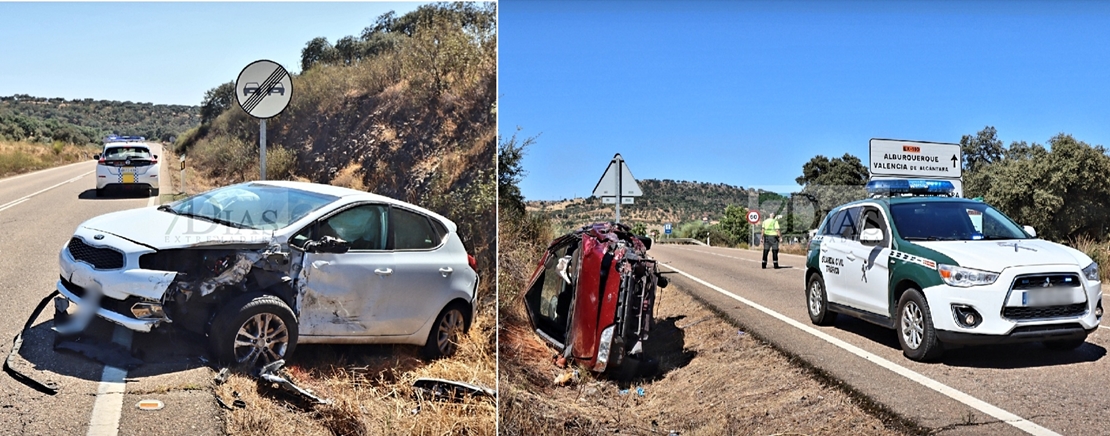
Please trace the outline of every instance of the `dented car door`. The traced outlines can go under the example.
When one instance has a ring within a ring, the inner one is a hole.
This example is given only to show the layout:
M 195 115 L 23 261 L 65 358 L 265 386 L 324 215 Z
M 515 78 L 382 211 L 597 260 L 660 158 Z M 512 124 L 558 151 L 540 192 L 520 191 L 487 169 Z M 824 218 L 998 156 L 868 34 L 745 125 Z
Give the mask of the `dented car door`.
M 383 296 L 389 293 L 396 281 L 392 276 L 396 266 L 393 253 L 386 250 L 389 207 L 385 205 L 361 204 L 341 211 L 321 220 L 295 235 L 290 245 L 301 251 L 300 270 L 297 275 L 298 300 L 301 334 L 305 336 L 357 336 L 391 334 L 391 327 L 375 319 L 376 308 L 382 304 Z M 347 244 L 347 252 L 318 252 L 304 247 L 313 247 L 310 242 L 322 240 L 326 237 L 335 238 Z

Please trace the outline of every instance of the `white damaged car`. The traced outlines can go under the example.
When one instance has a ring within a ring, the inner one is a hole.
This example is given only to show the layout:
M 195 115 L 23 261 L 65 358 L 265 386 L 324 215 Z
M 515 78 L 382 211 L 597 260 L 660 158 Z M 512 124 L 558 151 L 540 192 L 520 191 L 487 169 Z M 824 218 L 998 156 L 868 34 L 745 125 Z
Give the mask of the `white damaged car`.
M 265 181 L 227 186 L 165 205 L 105 214 L 82 223 L 60 254 L 59 292 L 78 307 L 75 323 L 57 328 L 81 330 L 92 314 L 140 333 L 169 323 L 208 336 L 213 353 L 222 361 L 256 366 L 287 357 L 298 343 L 387 343 L 424 345 L 424 354 L 431 358 L 455 353 L 459 337 L 468 330 L 474 313 L 474 297 L 479 280 L 474 257 L 467 253 L 452 221 L 426 209 L 371 193 L 312 183 Z

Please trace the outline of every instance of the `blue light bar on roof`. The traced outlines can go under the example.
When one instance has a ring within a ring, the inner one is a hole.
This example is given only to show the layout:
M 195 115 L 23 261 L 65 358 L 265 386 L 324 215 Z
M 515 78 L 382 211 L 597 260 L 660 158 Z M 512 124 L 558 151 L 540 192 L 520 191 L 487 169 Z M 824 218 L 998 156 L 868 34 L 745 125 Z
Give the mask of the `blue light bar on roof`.
M 891 180 L 874 180 L 867 183 L 866 188 L 869 195 L 897 195 L 901 194 L 920 195 L 952 195 L 955 191 L 955 187 L 950 181 L 942 180 L 920 180 L 895 179 Z
M 145 137 L 139 136 L 128 136 L 110 135 L 105 138 L 105 143 L 112 142 L 136 142 L 145 141 Z

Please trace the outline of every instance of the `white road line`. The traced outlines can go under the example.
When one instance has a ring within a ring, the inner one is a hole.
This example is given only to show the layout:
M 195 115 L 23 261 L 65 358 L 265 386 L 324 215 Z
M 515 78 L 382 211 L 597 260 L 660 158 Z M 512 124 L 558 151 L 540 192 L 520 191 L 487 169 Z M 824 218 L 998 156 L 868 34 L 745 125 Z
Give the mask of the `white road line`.
M 124 394 L 126 386 L 125 381 L 128 370 L 105 365 L 103 371 L 92 410 L 87 436 L 118 436 Z M 132 331 L 120 326 L 115 326 L 113 333 L 113 341 L 130 350 Z
M 89 171 L 75 177 L 46 188 L 12 201 L 4 204 L 0 206 L 0 211 L 13 207 L 33 197 L 68 183 L 71 183 L 80 179 L 83 177 L 93 173 L 93 171 Z
M 119 424 L 122 414 L 122 403 L 126 388 L 125 380 L 128 370 L 105 365 L 93 408 L 87 436 L 117 436 L 119 431 Z M 132 338 L 132 331 L 117 325 L 113 332 L 113 341 L 129 349 Z M 158 199 L 157 195 L 148 198 L 147 207 L 155 205 Z
M 67 168 L 73 166 L 85 164 L 90 163 L 87 161 L 78 162 L 57 167 L 49 168 L 28 173 L 22 174 L 0 179 L 0 183 L 14 180 L 33 175 L 36 175 L 55 170 L 63 168 Z
M 662 264 L 667 268 L 724 295 L 764 313 L 849 352 L 859 357 L 874 363 L 919 384 L 1033 435 L 1057 435 L 1059 434 L 1007 411 L 978 399 L 916 372 L 834 337 L 811 326 L 802 323 L 705 281 L 669 265 Z

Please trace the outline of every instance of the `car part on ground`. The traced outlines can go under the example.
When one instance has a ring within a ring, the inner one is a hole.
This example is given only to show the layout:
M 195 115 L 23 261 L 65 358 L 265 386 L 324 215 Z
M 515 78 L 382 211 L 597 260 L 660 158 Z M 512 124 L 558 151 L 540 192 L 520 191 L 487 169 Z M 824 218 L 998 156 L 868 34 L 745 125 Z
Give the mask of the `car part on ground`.
M 15 379 L 41 392 L 51 395 L 57 394 L 59 387 L 55 381 L 41 381 L 31 376 L 26 372 L 15 368 L 23 364 L 16 364 L 17 359 L 21 359 L 19 353 L 23 343 L 23 334 L 31 328 L 33 323 L 39 316 L 47 305 L 59 292 L 54 291 L 41 300 L 25 323 L 22 330 L 14 337 L 12 346 L 4 362 L 3 367 L 6 372 Z
M 286 392 L 294 395 L 311 404 L 325 405 L 333 403 L 328 399 L 324 399 L 319 397 L 309 390 L 300 387 L 290 381 L 288 376 L 283 374 L 281 370 L 285 364 L 285 360 L 277 360 L 266 365 L 260 368 L 258 375 L 260 384 L 265 385 L 275 385 Z
M 648 340 L 654 323 L 653 312 L 657 291 L 668 283 L 659 273 L 655 260 L 646 255 L 652 240 L 633 235 L 629 227 L 618 223 L 602 222 L 589 225 L 555 239 L 549 246 L 532 276 L 525 294 L 525 307 L 535 332 L 561 353 L 560 361 L 574 361 L 597 373 L 615 373 L 625 362 L 634 366 L 643 358 L 643 343 Z
M 462 382 L 433 378 L 419 378 L 413 382 L 414 393 L 419 397 L 423 398 L 426 397 L 434 400 L 458 402 L 464 401 L 468 398 L 485 398 L 496 399 L 496 391 L 486 387 Z

